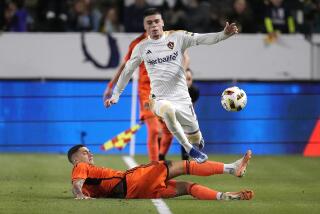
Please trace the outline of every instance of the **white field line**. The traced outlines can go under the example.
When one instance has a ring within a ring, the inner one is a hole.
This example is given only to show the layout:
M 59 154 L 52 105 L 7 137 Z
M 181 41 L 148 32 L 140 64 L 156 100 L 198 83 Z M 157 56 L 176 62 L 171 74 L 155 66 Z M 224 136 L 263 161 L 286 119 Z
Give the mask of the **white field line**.
M 172 214 L 172 213 L 169 208 L 166 204 L 162 199 L 151 199 L 151 200 L 155 206 L 159 214 Z M 135 161 L 131 156 L 123 156 L 122 158 L 129 168 L 132 168 L 138 165 Z

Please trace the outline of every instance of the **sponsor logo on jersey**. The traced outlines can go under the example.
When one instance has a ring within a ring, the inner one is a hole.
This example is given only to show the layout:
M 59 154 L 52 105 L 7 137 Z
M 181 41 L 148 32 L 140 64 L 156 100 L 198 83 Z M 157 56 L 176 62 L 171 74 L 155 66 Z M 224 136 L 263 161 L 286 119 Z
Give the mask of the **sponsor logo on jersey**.
M 147 54 L 151 54 L 152 53 L 151 50 L 149 50 L 145 53 Z
M 174 47 L 174 42 L 169 41 L 167 45 L 169 49 L 170 47 L 171 51 Z
M 159 58 L 152 60 L 148 60 L 147 63 L 151 65 L 159 64 L 161 63 L 168 62 L 176 60 L 176 59 L 178 55 L 178 51 L 174 52 L 174 53 L 161 58 Z

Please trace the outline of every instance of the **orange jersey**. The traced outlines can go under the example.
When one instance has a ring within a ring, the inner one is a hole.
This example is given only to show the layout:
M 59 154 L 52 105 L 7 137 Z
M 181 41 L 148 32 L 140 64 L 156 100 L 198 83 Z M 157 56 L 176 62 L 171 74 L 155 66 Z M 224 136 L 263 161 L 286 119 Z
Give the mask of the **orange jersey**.
M 124 185 L 123 188 L 124 198 L 159 198 L 162 190 L 166 189 L 166 182 L 168 170 L 165 161 L 160 161 L 158 162 L 153 162 L 149 164 L 139 166 L 124 172 L 102 167 L 98 167 L 87 163 L 79 163 L 74 166 L 72 173 L 72 181 L 79 179 L 83 179 L 85 180 L 82 191 L 85 195 L 96 198 L 117 198 L 116 193 L 113 191 L 117 185 L 122 181 Z
M 151 164 L 141 165 L 126 172 L 127 191 L 126 198 L 129 199 L 138 198 L 142 199 L 159 198 L 161 197 L 161 192 L 167 188 L 166 181 L 168 174 L 168 169 L 166 163 L 163 161 L 153 161 Z
M 79 179 L 84 179 L 85 182 L 82 188 L 82 191 L 85 195 L 96 198 L 103 197 L 112 197 L 113 192 L 112 191 L 115 186 L 125 177 L 125 173 L 121 171 L 117 171 L 112 169 L 107 168 L 99 167 L 86 163 L 79 163 L 74 166 L 72 173 L 72 181 Z
M 140 100 L 140 116 L 142 117 L 146 116 L 147 117 L 153 116 L 153 112 L 152 114 L 151 111 L 147 110 L 144 109 L 144 105 L 149 102 L 149 97 L 151 89 L 150 86 L 150 81 L 144 62 L 142 62 L 139 67 L 139 73 L 138 88 L 138 92 Z M 129 46 L 129 49 L 124 59 L 127 62 L 130 58 L 133 50 L 136 45 L 147 37 L 146 33 L 144 33 L 138 37 L 133 41 L 131 43 Z

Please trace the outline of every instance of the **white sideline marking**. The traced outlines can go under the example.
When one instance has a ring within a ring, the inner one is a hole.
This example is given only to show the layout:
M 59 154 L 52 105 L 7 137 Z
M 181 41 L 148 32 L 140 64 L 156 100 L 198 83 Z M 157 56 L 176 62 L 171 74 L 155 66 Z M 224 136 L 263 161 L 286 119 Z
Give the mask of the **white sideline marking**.
M 162 199 L 151 199 L 151 200 L 155 206 L 159 214 L 172 214 L 172 213 L 169 208 L 166 204 Z M 130 168 L 132 168 L 138 165 L 135 161 L 131 156 L 124 156 L 122 157 L 124 161 L 128 166 Z
M 156 210 L 157 208 L 159 214 L 172 214 L 169 208 L 166 204 L 162 199 L 151 199 L 151 200 L 156 207 Z

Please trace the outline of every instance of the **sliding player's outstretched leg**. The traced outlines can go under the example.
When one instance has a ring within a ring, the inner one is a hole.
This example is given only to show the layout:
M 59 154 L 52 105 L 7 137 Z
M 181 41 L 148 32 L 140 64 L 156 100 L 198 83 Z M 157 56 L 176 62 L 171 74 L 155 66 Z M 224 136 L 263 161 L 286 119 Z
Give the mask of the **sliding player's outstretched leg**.
M 205 176 L 209 176 L 221 174 L 228 174 L 239 177 L 243 176 L 248 164 L 252 154 L 251 150 L 248 150 L 244 156 L 240 159 L 232 163 L 227 164 L 220 162 L 211 161 L 209 160 L 204 163 L 200 164 L 194 161 L 182 160 L 184 161 L 166 161 L 168 169 L 168 179 L 171 179 L 181 175 L 190 175 Z
M 226 201 L 233 200 L 250 200 L 253 198 L 254 194 L 252 190 L 242 190 L 238 192 L 222 192 L 206 187 L 202 185 L 190 182 L 182 181 L 170 180 L 165 183 L 167 187 L 159 192 L 159 197 L 162 198 L 169 198 L 176 197 L 184 195 L 189 195 L 199 200 L 228 200 Z

